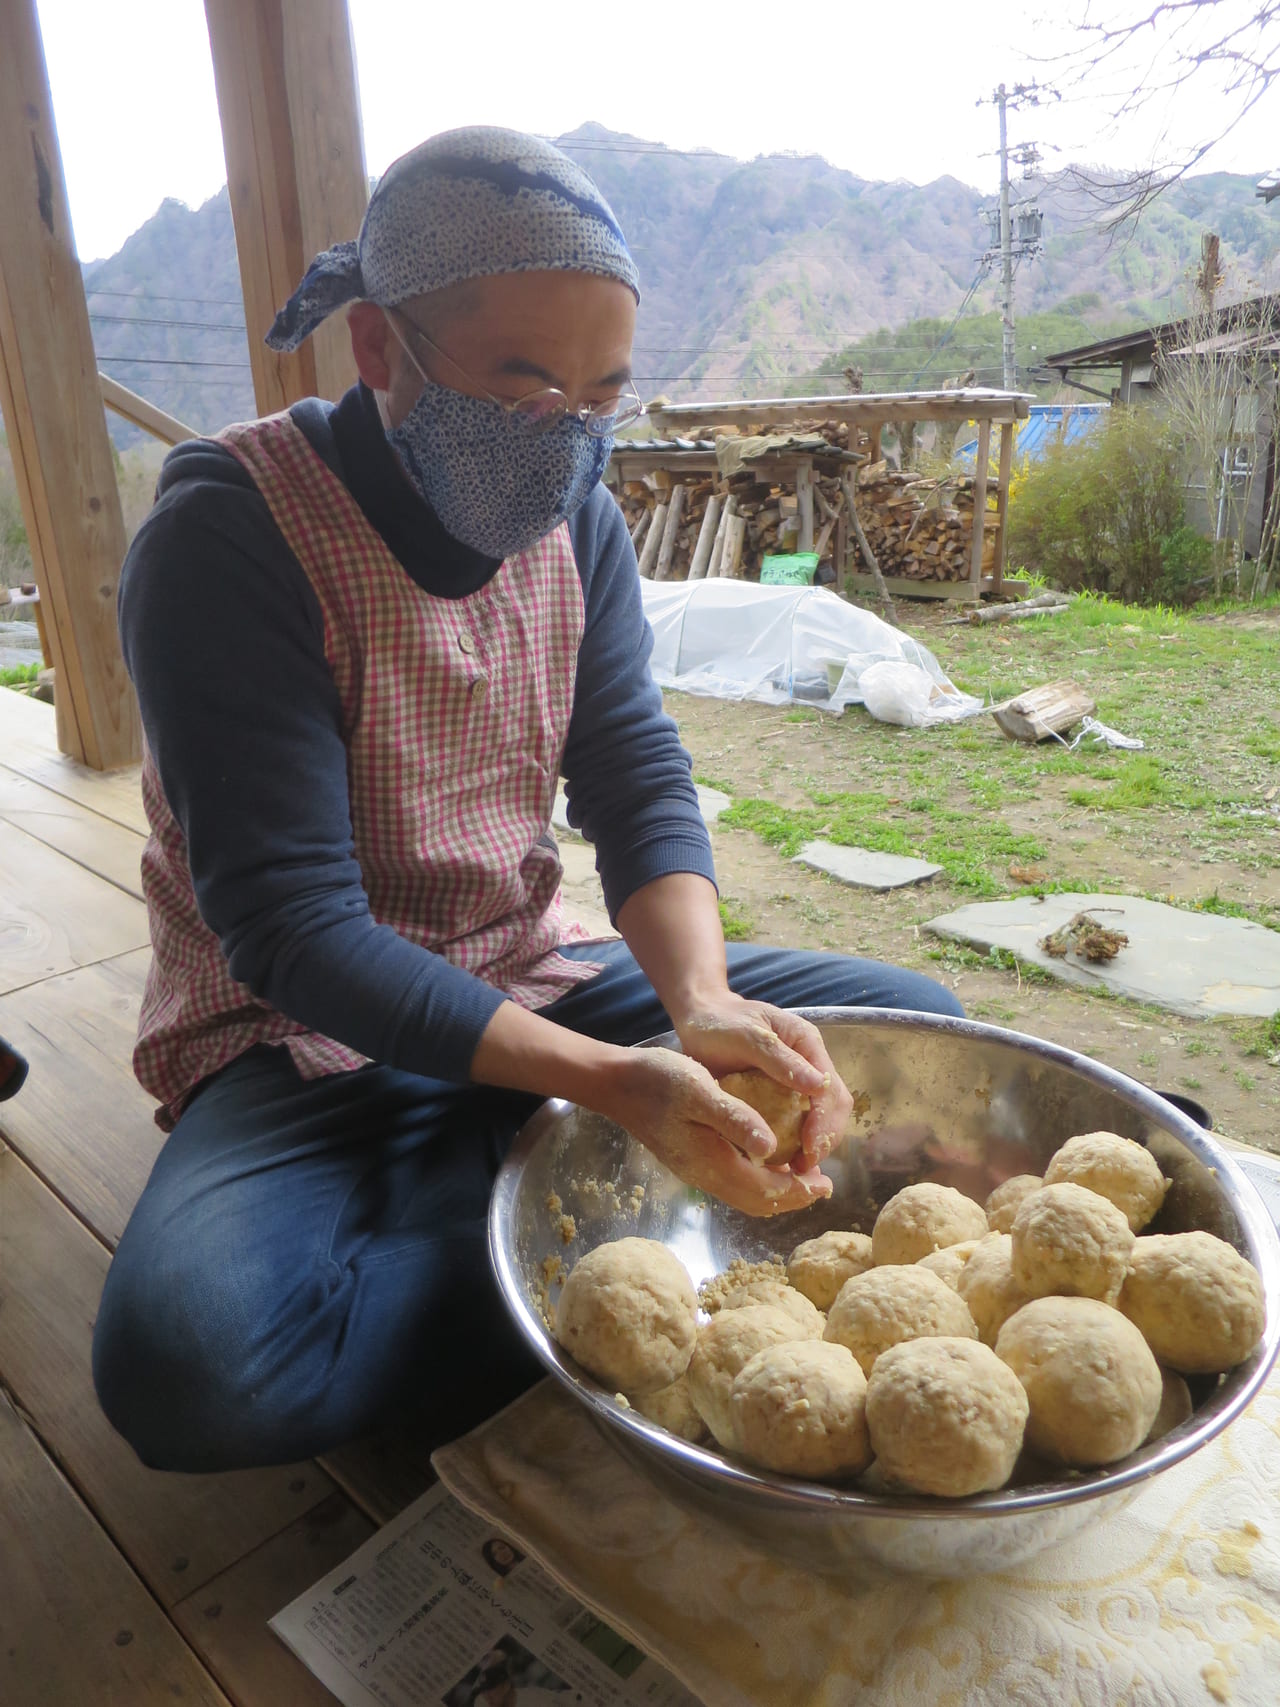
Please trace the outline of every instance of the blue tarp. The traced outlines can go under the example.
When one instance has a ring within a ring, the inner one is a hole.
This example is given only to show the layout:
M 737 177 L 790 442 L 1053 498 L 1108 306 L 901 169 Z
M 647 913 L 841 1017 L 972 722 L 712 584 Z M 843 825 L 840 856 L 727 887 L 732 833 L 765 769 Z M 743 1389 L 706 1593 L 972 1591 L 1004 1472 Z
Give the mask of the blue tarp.
M 1015 443 L 1015 463 L 1024 459 L 1038 460 L 1050 443 L 1077 441 L 1093 431 L 1101 424 L 1110 405 L 1100 403 L 1032 404 L 1028 420 L 1018 424 Z M 953 460 L 971 466 L 976 458 L 977 442 L 976 436 L 958 447 Z

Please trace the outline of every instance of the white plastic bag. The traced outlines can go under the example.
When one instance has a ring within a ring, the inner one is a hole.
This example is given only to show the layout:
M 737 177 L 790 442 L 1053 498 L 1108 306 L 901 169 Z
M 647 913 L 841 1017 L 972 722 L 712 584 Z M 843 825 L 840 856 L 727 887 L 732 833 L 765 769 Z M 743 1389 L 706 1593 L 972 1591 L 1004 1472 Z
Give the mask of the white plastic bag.
M 931 714 L 932 706 L 940 691 L 925 671 L 913 663 L 886 661 L 869 666 L 859 677 L 859 686 L 866 709 L 877 720 L 906 727 L 924 727 L 934 720 Z

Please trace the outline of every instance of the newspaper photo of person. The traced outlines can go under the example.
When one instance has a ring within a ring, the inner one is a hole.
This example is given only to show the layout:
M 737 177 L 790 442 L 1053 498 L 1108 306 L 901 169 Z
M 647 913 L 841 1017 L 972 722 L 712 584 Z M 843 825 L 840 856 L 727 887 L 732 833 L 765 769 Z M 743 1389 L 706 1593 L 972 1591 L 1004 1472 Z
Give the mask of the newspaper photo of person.
M 503 1635 L 442 1699 L 442 1707 L 567 1707 L 575 1698 L 568 1685 L 512 1637 Z
M 490 1536 L 481 1546 L 481 1554 L 486 1563 L 498 1578 L 504 1578 L 524 1560 L 525 1555 L 502 1536 Z

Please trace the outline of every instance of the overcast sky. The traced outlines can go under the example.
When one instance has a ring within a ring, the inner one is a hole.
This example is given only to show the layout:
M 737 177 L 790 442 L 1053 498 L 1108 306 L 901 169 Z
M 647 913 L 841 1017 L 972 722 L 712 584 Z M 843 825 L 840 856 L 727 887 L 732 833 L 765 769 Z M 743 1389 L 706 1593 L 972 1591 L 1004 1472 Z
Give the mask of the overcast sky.
M 747 1 L 647 10 L 634 4 L 588 7 L 563 0 L 488 0 L 487 6 L 423 4 L 421 0 L 351 0 L 368 167 L 374 174 L 426 136 L 465 123 L 501 123 L 554 136 L 588 119 L 678 148 L 710 147 L 744 159 L 770 152 L 815 153 L 866 178 L 927 181 L 947 173 L 987 190 L 996 184 L 994 109 L 975 104 L 995 86 L 1053 74 L 1036 61 L 1068 47 L 1087 0 L 1031 0 L 914 0 L 907 5 L 852 0 L 810 9 Z M 78 249 L 85 260 L 110 254 L 170 196 L 196 206 L 226 181 L 202 0 L 38 0 Z M 1235 104 L 1200 81 L 1174 98 L 1158 95 L 1118 127 L 1108 122 L 1119 97 L 1147 77 L 1146 59 L 1131 54 L 1087 94 L 1010 117 L 1010 141 L 1041 143 L 1047 169 L 1073 161 L 1129 167 L 1161 161 L 1225 129 Z M 1280 166 L 1279 88 L 1207 158 L 1202 168 L 1262 173 Z M 1133 16 L 1138 0 L 1092 0 L 1092 16 Z M 1249 12 L 1251 0 L 1222 0 L 1216 11 Z

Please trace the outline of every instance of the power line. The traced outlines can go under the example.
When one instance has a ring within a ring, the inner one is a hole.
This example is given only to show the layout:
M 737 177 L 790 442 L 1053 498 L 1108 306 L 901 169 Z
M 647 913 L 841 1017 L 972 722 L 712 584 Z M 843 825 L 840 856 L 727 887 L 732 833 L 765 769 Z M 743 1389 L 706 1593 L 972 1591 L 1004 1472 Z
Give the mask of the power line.
M 135 355 L 98 353 L 96 359 L 100 362 L 110 362 L 134 365 L 164 365 L 203 368 L 233 369 L 249 375 L 252 371 L 248 363 L 172 358 L 161 358 Z
M 103 297 L 134 301 L 158 301 L 192 302 L 204 305 L 227 306 L 243 309 L 243 299 L 220 299 L 192 296 L 167 295 L 158 293 L 137 292 L 99 289 L 86 284 L 86 295 L 90 297 Z
M 89 321 L 144 326 L 155 326 L 184 329 L 231 331 L 245 334 L 246 330 L 244 323 L 214 323 L 156 317 L 118 315 L 90 312 Z

